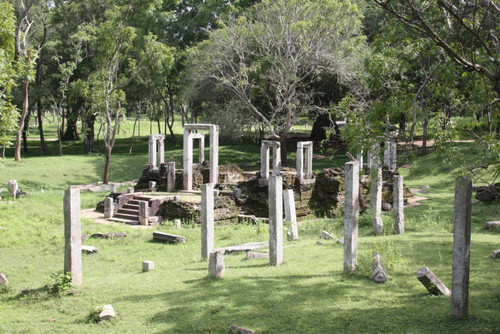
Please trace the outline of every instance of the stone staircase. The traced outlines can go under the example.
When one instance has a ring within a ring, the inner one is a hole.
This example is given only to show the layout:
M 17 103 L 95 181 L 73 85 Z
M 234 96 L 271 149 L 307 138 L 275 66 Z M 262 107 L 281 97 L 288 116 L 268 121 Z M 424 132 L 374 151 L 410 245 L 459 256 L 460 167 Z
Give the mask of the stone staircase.
M 132 197 L 127 197 L 125 201 L 119 201 L 118 210 L 114 213 L 112 218 L 108 218 L 107 220 L 116 222 L 125 223 L 132 225 L 140 225 L 139 216 L 139 203 L 145 201 L 143 202 L 148 202 L 148 216 L 155 215 L 159 208 L 159 204 L 164 200 L 156 197 L 151 197 L 141 194 L 139 194 Z

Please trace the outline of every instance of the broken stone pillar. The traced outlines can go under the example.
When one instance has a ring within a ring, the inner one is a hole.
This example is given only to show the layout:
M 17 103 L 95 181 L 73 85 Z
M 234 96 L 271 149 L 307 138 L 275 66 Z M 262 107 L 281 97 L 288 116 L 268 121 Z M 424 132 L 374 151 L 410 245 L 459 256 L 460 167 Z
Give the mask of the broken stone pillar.
M 139 201 L 139 223 L 142 225 L 147 226 L 148 224 L 149 213 L 148 210 L 148 202 L 146 201 Z
M 209 263 L 209 272 L 210 276 L 218 278 L 223 278 L 225 275 L 225 263 L 224 258 L 225 250 L 220 248 L 218 249 L 214 249 L 210 252 Z
M 104 201 L 104 217 L 105 219 L 112 218 L 114 213 L 114 201 L 112 197 L 106 197 Z
M 285 221 L 290 222 L 291 224 L 291 240 L 298 240 L 298 230 L 296 214 L 295 206 L 294 193 L 292 189 L 283 190 L 283 195 L 285 214 Z
M 384 231 L 383 226 L 383 221 L 381 217 L 382 197 L 382 169 L 378 152 L 375 147 L 372 151 L 372 164 L 370 172 L 371 177 L 370 196 L 370 209 L 375 215 L 373 222 L 373 226 L 375 235 L 383 235 Z
M 381 262 L 381 258 L 379 253 L 375 253 L 374 256 L 375 259 L 374 272 L 371 278 L 376 282 L 379 283 L 383 283 L 387 281 L 387 274 L 385 269 L 382 265 Z
M 170 192 L 175 191 L 175 162 L 169 162 L 167 165 L 167 192 Z
M 208 259 L 210 253 L 214 247 L 214 188 L 213 184 L 203 184 L 201 188 L 202 203 L 201 212 L 201 257 L 204 259 Z
M 82 266 L 81 243 L 81 230 L 80 207 L 80 189 L 70 187 L 65 191 L 64 198 L 64 212 L 65 234 L 65 249 L 64 272 L 70 272 L 71 274 L 73 285 L 82 285 Z
M 470 260 L 471 221 L 472 181 L 467 177 L 461 177 L 457 180 L 455 189 L 454 212 L 453 252 L 452 290 L 451 299 L 451 315 L 458 317 L 466 317 L 468 313 L 469 282 Z
M 268 186 L 269 188 L 269 235 L 270 265 L 279 265 L 283 263 L 283 209 L 282 180 L 282 176 L 276 176 L 274 175 L 270 177 Z
M 153 261 L 143 261 L 142 264 L 142 271 L 145 272 L 151 271 L 155 269 L 155 265 Z
M 393 179 L 393 208 L 394 224 L 393 226 L 394 230 L 394 234 L 404 234 L 405 227 L 404 226 L 404 191 L 403 176 L 399 175 L 395 175 Z
M 192 131 L 186 128 L 185 128 L 184 132 L 183 141 L 183 186 L 184 190 L 192 190 L 192 180 L 193 150 L 193 146 Z
M 449 290 L 433 272 L 427 267 L 422 267 L 417 272 L 417 278 L 428 291 L 430 293 L 434 295 L 450 295 L 451 293 Z
M 359 206 L 359 163 L 356 161 L 352 161 L 345 164 L 345 192 L 344 215 L 344 273 L 353 273 L 356 271 L 357 259 L 358 228 Z

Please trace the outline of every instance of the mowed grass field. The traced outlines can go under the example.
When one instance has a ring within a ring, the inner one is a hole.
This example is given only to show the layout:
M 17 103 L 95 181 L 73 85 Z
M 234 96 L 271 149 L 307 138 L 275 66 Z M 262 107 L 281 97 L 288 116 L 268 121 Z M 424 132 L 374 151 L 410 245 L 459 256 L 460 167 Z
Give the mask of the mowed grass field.
M 83 285 L 72 289 L 74 293 L 58 296 L 48 293 L 44 286 L 51 283 L 50 274 L 63 270 L 64 248 L 63 191 L 68 185 L 95 182 L 102 179 L 104 156 L 100 153 L 81 155 L 81 142 L 65 143 L 66 156 L 39 156 L 35 149 L 19 163 L 8 158 L 0 163 L 0 189 L 13 177 L 30 196 L 13 201 L 4 190 L 0 204 L 0 269 L 10 281 L 9 288 L 0 292 L 0 333 L 228 333 L 232 324 L 250 328 L 260 333 L 498 333 L 500 329 L 500 260 L 490 258 L 494 249 L 500 249 L 500 233 L 483 228 L 486 221 L 500 219 L 499 203 L 473 205 L 469 313 L 468 319 L 455 319 L 450 316 L 450 297 L 429 295 L 416 278 L 416 270 L 427 265 L 451 290 L 453 194 L 456 175 L 433 154 L 416 157 L 401 171 L 409 188 L 429 187 L 421 205 L 406 209 L 406 234 L 392 235 L 392 212 L 384 213 L 385 236 L 373 236 L 370 214 L 360 216 L 359 249 L 359 272 L 353 276 L 343 274 L 343 247 L 333 240 L 321 240 L 325 245 L 316 245 L 320 230 L 326 230 L 340 238 L 343 234 L 343 219 L 310 219 L 299 224 L 300 241 L 285 242 L 284 265 L 273 267 L 265 260 L 246 260 L 244 254 L 226 255 L 226 278 L 218 280 L 208 278 L 208 262 L 201 260 L 201 234 L 199 225 L 187 224 L 179 231 L 169 223 L 154 229 L 135 229 L 125 225 L 104 225 L 82 218 L 82 232 L 88 235 L 98 232 L 126 232 L 129 237 L 118 239 L 87 239 L 83 244 L 99 247 L 99 253 L 83 255 Z M 112 158 L 111 181 L 121 182 L 139 178 L 147 158 L 148 126 L 134 144 L 133 153 L 128 154 L 130 139 L 123 135 Z M 268 239 L 267 226 L 226 224 L 215 228 L 216 247 Z M 234 145 L 222 143 L 220 163 L 254 164 L 259 160 L 259 144 Z M 371 281 L 371 256 L 376 251 L 380 252 L 390 280 L 382 285 Z M 89 318 L 96 305 L 112 304 L 117 314 L 116 320 L 99 324 Z M 342 165 L 346 160 L 341 151 L 322 152 L 323 159 L 314 162 L 315 170 Z M 153 230 L 185 235 L 188 240 L 186 244 L 172 245 L 152 242 Z M 176 145 L 166 143 L 166 161 L 175 160 L 179 169 L 182 165 L 182 131 L 178 127 Z M 94 207 L 107 193 L 81 192 L 82 209 Z M 156 270 L 142 274 L 144 260 L 154 261 Z M 294 155 L 290 153 L 289 160 L 293 167 Z

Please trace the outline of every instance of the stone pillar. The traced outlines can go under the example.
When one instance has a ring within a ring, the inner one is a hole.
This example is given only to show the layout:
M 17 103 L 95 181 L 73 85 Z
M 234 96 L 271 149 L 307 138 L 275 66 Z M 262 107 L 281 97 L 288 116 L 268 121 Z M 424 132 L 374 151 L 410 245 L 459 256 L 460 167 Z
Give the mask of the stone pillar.
M 283 190 L 283 195 L 285 214 L 285 221 L 290 222 L 291 224 L 291 234 L 292 240 L 298 240 L 298 230 L 296 214 L 295 206 L 294 193 L 292 189 Z
M 114 201 L 112 197 L 106 197 L 104 201 L 104 218 L 109 219 L 107 218 L 112 218 L 114 213 Z
M 344 273 L 352 273 L 356 272 L 357 258 L 358 228 L 359 206 L 359 163 L 356 161 L 352 161 L 345 164 L 345 192 L 344 215 Z
M 389 168 L 390 164 L 391 157 L 390 146 L 391 148 L 389 140 L 384 142 L 383 162 L 383 167 Z
M 139 204 L 139 224 L 147 226 L 148 224 L 149 213 L 148 210 L 148 202 L 146 201 L 140 201 Z
M 300 179 L 304 179 L 305 176 L 304 171 L 304 150 L 302 141 L 297 143 L 296 162 L 296 167 L 297 177 Z
M 199 137 L 199 155 L 198 153 L 199 158 L 199 160 L 198 158 L 200 164 L 204 164 L 203 163 L 205 160 L 204 147 L 205 149 L 205 136 L 203 135 Z
M 202 202 L 201 215 L 201 255 L 203 259 L 208 259 L 210 253 L 214 247 L 214 184 L 203 184 L 201 187 Z
M 70 272 L 72 277 L 72 285 L 82 285 L 82 267 L 81 244 L 81 230 L 80 207 L 80 189 L 70 187 L 65 191 L 64 198 L 64 212 L 65 234 L 65 249 L 64 272 Z
M 367 162 L 366 160 L 367 165 L 367 169 L 370 170 L 372 165 L 372 155 L 371 150 L 368 150 L 367 155 Z
M 357 160 L 359 164 L 359 168 L 360 174 L 363 174 L 363 168 L 364 160 L 363 162 L 364 157 L 364 153 L 362 149 L 361 149 L 360 153 L 357 155 L 356 160 Z
M 210 179 L 209 177 L 210 183 L 214 184 L 218 183 L 218 163 L 219 141 L 219 129 L 218 125 L 214 125 L 210 132 Z
M 130 193 L 128 194 L 133 193 L 134 193 L 134 188 L 132 187 L 128 187 L 127 189 L 127 193 Z
M 192 163 L 193 147 L 192 134 L 191 130 L 186 129 L 184 130 L 183 145 L 183 186 L 184 190 L 192 190 Z
M 395 234 L 404 234 L 404 193 L 403 176 L 399 175 L 395 175 L 393 179 L 393 208 L 394 224 L 393 226 Z
M 215 249 L 211 251 L 209 261 L 209 275 L 213 277 L 219 278 L 223 278 L 225 275 L 225 263 L 224 258 L 225 250 L 223 249 Z
M 280 174 L 281 162 L 281 152 L 280 145 L 278 142 L 277 144 L 274 148 L 273 146 L 273 175 L 278 175 Z
M 274 175 L 270 177 L 268 186 L 269 192 L 269 245 L 270 255 L 269 257 L 271 265 L 279 265 L 283 263 L 283 213 L 282 176 L 276 176 Z
M 159 160 L 158 165 L 161 166 L 161 164 L 165 162 L 164 159 L 164 155 L 165 151 L 164 146 L 164 137 L 163 135 L 159 137 L 158 144 L 158 150 Z
M 312 141 L 306 148 L 305 159 L 306 157 L 305 164 L 305 178 L 308 179 L 312 179 L 312 168 L 313 150 L 313 146 Z
M 154 191 L 156 188 L 156 182 L 154 181 L 149 181 L 149 189 L 150 191 Z
M 261 147 L 261 157 L 260 176 L 261 178 L 268 179 L 269 177 L 269 147 L 264 144 L 264 142 L 262 142 Z
M 167 192 L 171 192 L 175 190 L 175 162 L 169 162 L 167 165 Z
M 373 226 L 375 235 L 382 235 L 384 232 L 383 226 L 383 222 L 381 216 L 382 194 L 382 169 L 379 156 L 377 152 L 373 152 L 372 159 L 372 164 L 370 173 L 371 177 L 370 200 L 370 209 L 375 215 L 373 222 Z
M 390 144 L 390 159 L 389 170 L 391 171 L 395 171 L 397 168 L 397 142 L 393 141 L 391 141 Z
M 462 177 L 457 180 L 455 189 L 454 212 L 453 252 L 452 290 L 451 299 L 451 315 L 458 317 L 466 317 L 468 313 L 469 282 L 470 260 L 471 221 L 472 181 L 467 177 Z
M 150 168 L 154 168 L 158 167 L 156 165 L 157 158 L 156 157 L 156 140 L 154 136 L 150 136 L 149 139 L 148 146 L 149 158 L 149 162 Z

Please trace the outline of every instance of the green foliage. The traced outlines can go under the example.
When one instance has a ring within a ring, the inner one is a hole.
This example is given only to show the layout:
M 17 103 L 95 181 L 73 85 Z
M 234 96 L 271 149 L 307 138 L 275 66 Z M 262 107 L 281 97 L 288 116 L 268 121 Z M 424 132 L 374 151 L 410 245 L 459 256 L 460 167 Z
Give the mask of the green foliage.
M 62 295 L 64 293 L 68 292 L 72 285 L 72 278 L 70 272 L 65 272 L 59 271 L 61 272 L 55 272 L 50 275 L 50 282 L 46 286 L 47 291 L 51 294 L 58 296 Z
M 89 313 L 86 318 L 86 322 L 91 323 L 97 323 L 100 321 L 99 314 L 103 311 L 103 307 L 98 305 L 99 306 L 91 306 L 90 309 Z

